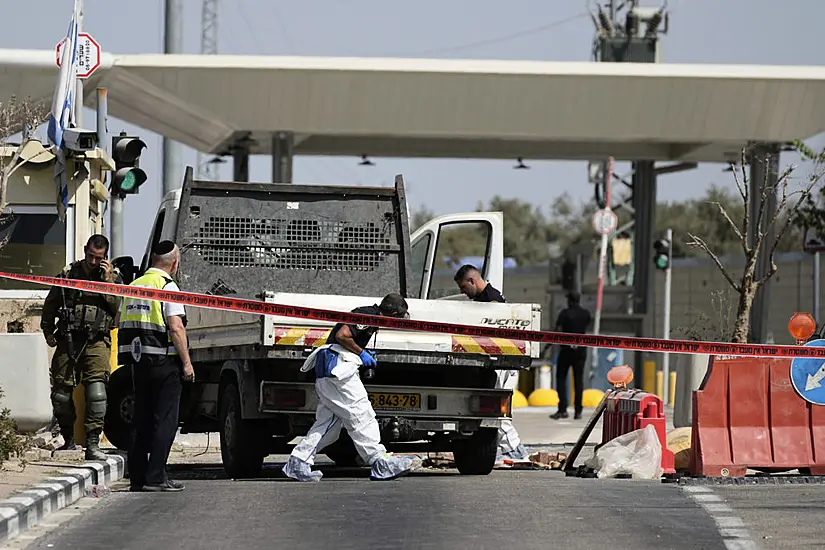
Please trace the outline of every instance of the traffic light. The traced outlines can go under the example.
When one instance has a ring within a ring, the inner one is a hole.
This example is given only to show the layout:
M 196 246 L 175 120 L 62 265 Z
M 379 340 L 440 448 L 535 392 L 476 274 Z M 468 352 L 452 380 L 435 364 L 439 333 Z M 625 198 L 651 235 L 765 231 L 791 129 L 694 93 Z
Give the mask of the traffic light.
M 112 177 L 111 191 L 113 195 L 121 196 L 138 193 L 138 189 L 147 179 L 147 175 L 139 166 L 139 158 L 146 145 L 140 138 L 132 136 L 127 136 L 124 131 L 112 138 L 112 157 L 115 163 L 116 170 Z
M 665 239 L 660 239 L 654 243 L 654 247 L 655 253 L 653 258 L 655 267 L 661 270 L 665 270 L 670 267 L 671 259 L 671 244 L 669 240 Z

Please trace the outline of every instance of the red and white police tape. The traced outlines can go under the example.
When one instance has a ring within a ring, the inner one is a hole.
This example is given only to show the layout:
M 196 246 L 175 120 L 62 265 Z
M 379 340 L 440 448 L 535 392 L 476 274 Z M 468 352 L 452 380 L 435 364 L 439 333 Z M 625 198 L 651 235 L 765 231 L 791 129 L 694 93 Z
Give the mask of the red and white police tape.
M 51 286 L 57 286 L 123 297 L 157 300 L 204 308 L 317 320 L 336 323 L 341 322 L 404 330 L 441 333 L 469 336 L 499 338 L 575 346 L 657 352 L 787 358 L 806 357 L 825 358 L 825 348 L 779 345 L 742 344 L 612 336 L 599 336 L 528 330 L 497 328 L 429 321 L 376 316 L 298 306 L 180 291 L 170 291 L 127 285 L 0 272 L 0 277 Z

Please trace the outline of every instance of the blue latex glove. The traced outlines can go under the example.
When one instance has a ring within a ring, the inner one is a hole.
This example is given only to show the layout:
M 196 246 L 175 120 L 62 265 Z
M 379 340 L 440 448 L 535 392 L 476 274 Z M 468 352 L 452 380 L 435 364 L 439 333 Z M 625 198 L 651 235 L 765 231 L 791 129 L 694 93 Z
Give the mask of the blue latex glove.
M 362 351 L 359 355 L 360 358 L 364 367 L 375 367 L 377 364 L 376 360 L 373 354 L 372 354 L 366 350 L 362 350 Z

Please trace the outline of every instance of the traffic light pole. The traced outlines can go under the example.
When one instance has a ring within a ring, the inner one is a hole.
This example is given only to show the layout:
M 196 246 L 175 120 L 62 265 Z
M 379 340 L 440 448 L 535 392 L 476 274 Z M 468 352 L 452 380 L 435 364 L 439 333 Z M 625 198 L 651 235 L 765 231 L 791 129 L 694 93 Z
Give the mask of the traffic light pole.
M 663 340 L 670 340 L 671 295 L 672 283 L 672 229 L 666 229 L 666 241 L 671 244 L 668 249 L 669 258 L 667 270 L 665 270 L 663 326 Z M 663 389 L 663 401 L 668 404 L 669 398 L 669 374 L 670 370 L 669 361 L 669 353 L 665 352 L 662 359 L 663 381 L 662 385 Z

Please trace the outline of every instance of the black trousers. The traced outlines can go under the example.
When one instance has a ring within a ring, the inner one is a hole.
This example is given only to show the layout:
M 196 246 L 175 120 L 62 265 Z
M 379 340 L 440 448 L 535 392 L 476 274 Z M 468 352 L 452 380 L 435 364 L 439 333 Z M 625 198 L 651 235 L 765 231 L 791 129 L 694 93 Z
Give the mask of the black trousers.
M 163 363 L 156 365 L 134 365 L 133 370 L 135 394 L 132 444 L 128 452 L 128 463 L 131 486 L 158 485 L 167 481 L 166 465 L 177 430 L 179 421 L 179 409 L 182 390 L 182 367 L 178 357 L 169 357 Z
M 582 412 L 582 399 L 584 380 L 583 381 L 584 367 L 587 355 L 586 348 L 562 348 L 559 354 L 557 363 L 556 380 L 557 390 L 559 398 L 559 403 L 558 410 L 565 413 L 568 405 L 567 377 L 569 368 L 572 367 L 574 376 L 574 394 L 575 412 Z

